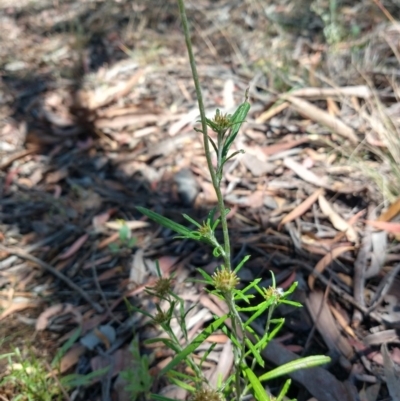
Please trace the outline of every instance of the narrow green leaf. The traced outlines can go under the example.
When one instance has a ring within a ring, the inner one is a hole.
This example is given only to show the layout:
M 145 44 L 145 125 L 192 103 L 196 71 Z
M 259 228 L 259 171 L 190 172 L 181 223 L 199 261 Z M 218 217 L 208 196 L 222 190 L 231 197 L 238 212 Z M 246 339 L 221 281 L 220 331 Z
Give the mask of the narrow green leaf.
M 164 343 L 166 347 L 167 347 L 175 352 L 179 352 L 180 351 L 178 347 L 169 339 L 163 338 L 156 338 L 154 339 L 148 339 L 143 342 L 146 344 L 150 344 L 160 342 Z
M 259 352 L 256 348 L 248 338 L 246 338 L 245 341 L 246 345 L 249 349 L 249 350 L 256 360 L 258 364 L 262 367 L 264 367 L 265 364 L 264 361 Z
M 231 340 L 235 347 L 239 348 L 243 347 L 242 346 L 237 339 L 230 330 L 228 330 L 225 326 L 221 329 L 224 334 Z
M 177 401 L 174 399 L 172 399 L 161 395 L 155 394 L 151 393 L 149 399 L 157 401 Z
M 195 269 L 201 274 L 207 283 L 211 284 L 213 281 L 211 276 L 206 272 L 202 269 L 200 268 Z
M 181 388 L 188 391 L 193 393 L 195 390 L 196 389 L 185 382 L 177 378 L 173 377 L 169 377 L 169 380 L 176 385 Z
M 247 307 L 237 307 L 238 311 L 243 312 L 248 312 L 257 311 L 261 309 L 264 310 L 268 307 L 268 305 L 267 301 L 264 301 L 259 304 L 259 305 Z
M 194 225 L 199 228 L 202 228 L 201 224 L 196 221 L 186 214 L 182 214 L 184 218 L 190 222 Z
M 283 375 L 289 374 L 295 371 L 302 369 L 310 368 L 325 364 L 330 362 L 331 360 L 328 356 L 311 356 L 292 361 L 288 363 L 278 367 L 267 373 L 263 375 L 259 378 L 260 381 L 264 381 L 273 379 Z
M 212 351 L 213 351 L 217 344 L 216 343 L 212 343 L 208 349 L 204 354 L 201 359 L 199 364 L 200 366 L 201 367 L 203 363 L 207 358 Z
M 224 160 L 224 164 L 233 158 L 237 155 L 239 154 L 243 154 L 246 152 L 242 149 L 241 149 L 237 151 L 236 151 L 232 154 L 225 158 L 227 159 Z
M 219 128 L 217 124 L 214 123 L 214 121 L 207 118 L 206 117 L 206 122 L 207 124 L 213 131 L 218 132 L 218 128 Z M 217 108 L 217 110 L 216 113 L 218 110 Z
M 194 381 L 194 377 L 181 372 L 174 370 L 170 370 L 172 371 L 169 371 L 167 376 L 168 378 L 172 377 L 176 377 L 182 379 L 180 380 Z
M 180 363 L 185 360 L 187 356 L 194 352 L 203 342 L 223 324 L 228 317 L 226 314 L 212 323 L 197 336 L 195 337 L 193 341 L 180 352 L 178 353 L 172 361 L 159 372 L 159 376 L 162 376 L 175 367 Z
M 246 293 L 252 288 L 256 286 L 261 280 L 261 278 L 256 278 L 258 279 L 255 279 L 250 283 L 245 288 L 240 291 L 245 294 Z
M 237 266 L 234 270 L 234 273 L 237 273 L 250 258 L 251 256 L 249 255 L 245 255 L 247 256 L 244 256 L 240 263 Z
M 244 369 L 244 373 L 248 379 L 254 391 L 255 398 L 259 401 L 271 401 L 271 399 L 268 394 L 263 387 L 260 381 L 252 371 L 247 365 Z
M 146 208 L 137 206 L 137 209 L 143 214 L 159 224 L 176 232 L 184 236 L 185 237 L 190 237 L 191 231 L 187 228 L 186 227 L 171 220 L 165 217 Z
M 291 383 L 291 379 L 287 379 L 285 383 L 277 398 L 276 397 L 276 401 L 282 401 L 286 395 L 287 391 L 288 391 Z
M 92 372 L 85 375 L 79 374 L 73 374 L 62 377 L 60 380 L 62 384 L 68 387 L 71 386 L 71 387 L 86 386 L 90 385 L 93 379 L 102 376 L 106 374 L 110 368 L 110 366 L 106 366 L 106 367 L 100 369 Z
M 213 224 L 216 211 L 216 207 L 215 207 L 213 208 L 212 208 L 208 214 L 207 218 L 207 222 L 211 227 L 212 225 Z
M 270 305 L 269 306 L 267 302 L 263 302 L 259 305 L 259 309 L 245 322 L 244 326 L 247 327 L 256 319 L 266 311 Z
M 239 131 L 241 126 L 245 120 L 248 113 L 250 109 L 250 103 L 246 101 L 240 105 L 231 118 L 232 126 L 230 133 L 225 142 L 223 148 L 223 153 L 222 151 L 223 158 L 226 158 L 228 152 Z
M 285 292 L 284 292 L 283 296 L 286 297 L 288 295 L 289 295 L 294 292 L 294 291 L 297 287 L 298 286 L 298 282 L 293 282 L 290 288 Z
M 278 333 L 281 329 L 284 324 L 285 320 L 284 318 L 279 318 L 281 319 L 275 319 L 271 320 L 271 323 L 275 323 L 276 325 L 273 329 L 268 335 L 268 342 L 272 340 Z
M 293 301 L 282 299 L 278 303 L 285 304 L 297 307 L 302 307 L 304 306 L 300 303 Z
M 233 297 L 235 301 L 241 300 L 247 303 L 248 304 L 250 303 L 250 299 L 255 297 L 251 295 L 245 295 L 242 291 L 238 290 L 239 291 L 234 291 L 234 293 Z
M 261 338 L 261 339 L 257 338 L 257 342 L 255 345 L 256 348 L 262 350 L 266 347 L 269 342 L 269 334 L 267 331 Z M 246 330 L 251 331 L 252 329 L 249 325 L 248 327 L 247 325 Z

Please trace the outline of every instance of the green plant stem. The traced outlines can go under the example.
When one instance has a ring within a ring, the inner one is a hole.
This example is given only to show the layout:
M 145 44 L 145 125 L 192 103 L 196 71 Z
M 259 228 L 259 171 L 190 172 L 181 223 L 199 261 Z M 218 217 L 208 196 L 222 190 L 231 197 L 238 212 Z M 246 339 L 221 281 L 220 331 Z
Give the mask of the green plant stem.
M 220 184 L 212 163 L 208 134 L 208 128 L 206 122 L 206 117 L 204 104 L 202 95 L 201 88 L 191 41 L 189 27 L 184 4 L 184 0 L 178 0 L 179 11 L 185 38 L 189 59 L 199 107 L 204 145 L 208 168 L 210 172 L 213 186 L 217 196 L 218 208 L 220 213 L 221 223 L 223 233 L 224 247 L 224 252 L 223 256 L 225 268 L 230 271 L 232 270 L 230 253 L 230 243 L 227 220 L 225 210 L 225 206 L 222 193 L 219 184 Z
M 204 147 L 208 168 L 210 172 L 213 186 L 217 196 L 218 206 L 223 234 L 224 248 L 222 255 L 224 262 L 224 267 L 230 272 L 232 271 L 231 260 L 230 241 L 224 201 L 220 185 L 222 175 L 222 153 L 217 154 L 217 171 L 214 169 L 211 156 L 205 110 L 195 59 L 193 52 L 188 22 L 184 5 L 184 0 L 178 0 L 179 10 L 187 48 L 194 83 L 197 97 L 201 120 Z M 236 308 L 232 293 L 228 293 L 225 298 L 230 312 L 232 327 L 232 331 L 235 338 L 241 339 L 241 343 L 239 347 L 234 346 L 235 372 L 235 396 L 237 401 L 241 400 L 241 368 L 244 362 L 246 331 L 242 321 Z M 222 144 L 218 142 L 218 150 L 221 152 Z
M 245 348 L 246 331 L 241 318 L 236 308 L 232 293 L 226 295 L 225 299 L 231 312 L 232 332 L 235 338 L 240 341 L 240 347 L 233 347 L 234 356 L 235 372 L 235 376 L 236 400 L 240 401 L 242 397 L 241 380 L 241 376 L 242 366 L 244 362 Z

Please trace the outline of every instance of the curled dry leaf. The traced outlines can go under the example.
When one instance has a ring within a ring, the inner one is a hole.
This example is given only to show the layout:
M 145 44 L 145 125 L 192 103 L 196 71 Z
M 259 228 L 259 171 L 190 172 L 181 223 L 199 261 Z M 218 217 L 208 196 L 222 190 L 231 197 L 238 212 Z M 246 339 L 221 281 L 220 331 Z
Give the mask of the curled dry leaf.
M 316 201 L 318 197 L 322 195 L 324 191 L 322 188 L 320 188 L 317 190 L 299 205 L 291 212 L 283 218 L 280 224 L 279 225 L 278 230 L 283 225 L 292 221 L 304 214 Z
M 358 243 L 358 237 L 356 232 L 354 228 L 347 222 L 336 212 L 335 212 L 330 204 L 322 194 L 318 198 L 320 207 L 325 216 L 329 219 L 334 227 L 338 230 L 345 233 L 349 241 L 354 243 Z
M 77 316 L 79 316 L 78 321 L 82 319 L 80 313 L 76 310 L 72 304 L 67 304 L 61 303 L 52 306 L 48 308 L 41 313 L 37 319 L 35 329 L 39 331 L 45 330 L 48 326 L 49 322 L 52 317 L 57 316 L 64 315 L 69 313 L 73 313 Z
M 354 246 L 343 246 L 336 248 L 331 251 L 324 256 L 316 265 L 314 269 L 315 272 L 322 273 L 329 264 L 338 257 L 344 253 L 348 251 L 354 250 Z M 312 275 L 310 275 L 308 279 L 308 283 L 310 288 L 313 289 L 316 277 Z

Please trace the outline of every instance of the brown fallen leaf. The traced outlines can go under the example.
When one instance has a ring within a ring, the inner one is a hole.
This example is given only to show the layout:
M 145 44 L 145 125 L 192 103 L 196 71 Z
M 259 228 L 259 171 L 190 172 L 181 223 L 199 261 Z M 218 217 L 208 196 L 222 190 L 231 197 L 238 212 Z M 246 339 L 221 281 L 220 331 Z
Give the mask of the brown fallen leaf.
M 105 248 L 106 247 L 110 244 L 118 240 L 120 235 L 118 231 L 106 238 L 99 243 L 97 248 L 100 250 Z
M 80 344 L 74 344 L 66 353 L 61 359 L 60 364 L 60 373 L 64 373 L 74 366 L 78 361 L 81 355 L 83 355 L 86 351 L 86 347 Z
M 64 169 L 59 169 L 47 174 L 45 180 L 46 183 L 49 184 L 55 184 L 67 177 L 69 173 L 67 168 L 62 168 Z
M 113 208 L 108 210 L 107 211 L 97 215 L 92 218 L 92 224 L 95 230 L 100 230 L 101 227 L 108 221 L 112 214 L 114 214 L 116 210 L 117 209 Z
M 260 159 L 257 155 L 246 152 L 241 158 L 240 160 L 251 173 L 255 177 L 265 176 L 267 174 L 272 172 L 276 169 L 276 165 Z M 266 156 L 263 157 L 266 159 Z
M 305 303 L 315 324 L 317 329 L 323 338 L 330 351 L 338 353 L 348 359 L 352 358 L 354 354 L 353 349 L 346 337 L 343 336 L 337 327 L 335 320 L 332 314 L 322 291 L 312 291 L 308 296 Z
M 370 88 L 366 85 L 362 85 L 358 86 L 352 86 L 337 88 L 321 88 L 315 87 L 303 88 L 292 91 L 290 94 L 298 98 L 323 99 L 329 97 L 334 97 L 353 96 L 366 99 L 372 97 L 372 92 Z
M 315 174 L 311 171 L 299 163 L 290 158 L 285 158 L 283 161 L 284 165 L 290 169 L 302 179 L 305 181 L 310 183 L 318 187 L 329 188 L 328 181 L 328 177 L 320 177 Z
M 132 220 L 134 221 L 122 221 L 124 222 L 118 221 L 113 221 L 104 223 L 105 226 L 113 230 L 117 230 L 119 231 L 123 225 L 126 225 L 130 230 L 134 230 L 142 228 L 149 226 L 149 223 L 144 221 Z
M 365 223 L 372 226 L 377 229 L 385 231 L 392 234 L 399 234 L 400 232 L 400 223 L 389 222 L 381 221 L 374 221 L 366 220 Z
M 301 216 L 315 203 L 319 196 L 323 194 L 324 190 L 321 187 L 317 190 L 299 205 L 283 218 L 278 227 L 279 231 L 282 226 L 283 225 L 287 223 L 292 221 Z
M 337 248 L 336 248 L 331 251 L 324 256 L 316 265 L 314 269 L 315 272 L 322 273 L 325 269 L 326 267 L 330 265 L 331 262 L 344 253 L 348 251 L 354 250 L 354 246 L 342 246 Z M 311 290 L 312 289 L 313 289 L 316 278 L 315 276 L 311 274 L 308 278 L 308 284 Z
M 124 272 L 124 269 L 121 267 L 123 266 L 117 266 L 113 268 L 105 271 L 101 274 L 98 277 L 98 281 L 100 282 L 109 280 L 114 277 L 120 275 Z
M 345 319 L 342 315 L 333 305 L 329 304 L 329 307 L 333 315 L 336 319 L 337 321 L 344 331 L 345 331 L 354 338 L 358 338 L 357 337 L 354 331 L 349 325 Z
M 345 233 L 349 241 L 358 244 L 358 236 L 354 228 L 337 213 L 323 195 L 320 195 L 318 198 L 320 207 L 323 213 L 331 222 L 334 227 L 338 230 Z
M 269 146 L 263 148 L 263 151 L 266 156 L 271 156 L 280 152 L 294 148 L 305 143 L 307 143 L 311 140 L 307 137 L 303 137 L 303 138 L 295 140 L 286 141 L 278 143 L 273 144 Z
M 379 218 L 378 217 L 378 221 L 382 221 L 387 222 L 391 220 L 397 216 L 400 212 L 400 198 L 399 198 L 394 202 L 393 202 L 385 212 L 381 214 Z
M 337 134 L 349 140 L 353 145 L 357 145 L 359 142 L 359 140 L 354 129 L 345 124 L 345 123 L 336 117 L 331 115 L 327 112 L 317 107 L 311 103 L 302 99 L 293 96 L 283 95 L 283 98 L 289 101 L 294 109 L 301 114 L 314 121 L 327 127 Z
M 29 299 L 25 298 L 14 298 L 11 305 L 0 314 L 0 321 L 4 319 L 14 313 L 20 311 L 30 308 L 35 308 L 39 306 L 41 302 L 40 300 Z
M 216 388 L 219 380 L 225 381 L 228 377 L 232 369 L 233 364 L 234 360 L 234 355 L 232 343 L 229 339 L 224 345 L 218 361 L 218 363 L 215 367 L 210 369 L 206 374 L 210 384 L 212 388 Z
M 57 257 L 59 260 L 63 260 L 67 259 L 75 254 L 84 244 L 88 239 L 89 238 L 89 234 L 85 234 L 78 239 L 70 246 L 71 247 Z
M 55 316 L 58 316 L 67 314 L 72 313 L 77 317 L 77 321 L 79 322 L 83 319 L 79 311 L 71 304 L 67 304 L 61 303 L 52 306 L 44 310 L 39 316 L 36 321 L 35 327 L 37 331 L 45 330 L 47 327 L 51 318 Z
M 264 112 L 259 116 L 257 117 L 256 122 L 257 123 L 264 123 L 269 120 L 276 115 L 280 113 L 286 109 L 289 105 L 289 103 L 287 102 L 282 102 L 282 103 L 272 107 Z

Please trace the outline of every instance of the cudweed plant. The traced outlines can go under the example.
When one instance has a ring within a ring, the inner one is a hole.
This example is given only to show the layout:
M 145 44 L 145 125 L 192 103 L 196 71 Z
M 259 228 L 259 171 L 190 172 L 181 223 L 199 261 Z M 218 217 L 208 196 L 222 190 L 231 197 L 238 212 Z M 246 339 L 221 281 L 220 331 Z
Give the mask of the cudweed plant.
M 221 259 L 221 264 L 212 275 L 198 269 L 203 278 L 202 282 L 210 292 L 226 302 L 229 312 L 223 316 L 214 318 L 213 322 L 193 339 L 189 340 L 185 322 L 188 311 L 185 310 L 184 303 L 172 290 L 172 278 L 163 278 L 159 270 L 159 281 L 148 292 L 160 300 L 160 304 L 156 305 L 157 313 L 153 316 L 144 311 L 140 311 L 163 329 L 169 337 L 153 339 L 147 342 L 162 342 L 175 353 L 174 358 L 158 373 L 159 377 L 165 377 L 171 382 L 190 392 L 193 401 L 216 401 L 229 400 L 242 401 L 246 395 L 251 394 L 259 401 L 268 401 L 274 399 L 264 388 L 263 382 L 295 371 L 302 368 L 312 367 L 329 362 L 330 358 L 323 356 L 315 356 L 299 359 L 274 369 L 258 377 L 254 372 L 256 367 L 265 367 L 261 352 L 276 335 L 284 324 L 284 319 L 273 318 L 273 311 L 279 304 L 302 305 L 287 299 L 297 286 L 296 282 L 286 292 L 277 287 L 273 276 L 273 285 L 267 289 L 259 287 L 260 278 L 255 280 L 243 289 L 238 289 L 239 279 L 237 274 L 250 257 L 246 255 L 237 266 L 232 266 L 229 234 L 227 220 L 229 209 L 225 207 L 221 187 L 224 164 L 242 151 L 230 152 L 233 144 L 242 124 L 245 120 L 250 108 L 246 92 L 244 101 L 232 115 L 221 113 L 218 109 L 211 120 L 206 117 L 198 75 L 190 38 L 189 28 L 184 6 L 184 0 L 178 0 L 181 19 L 199 106 L 201 127 L 198 131 L 202 134 L 206 158 L 212 182 L 218 201 L 217 207 L 211 211 L 205 221 L 199 222 L 186 215 L 182 215 L 196 229 L 191 229 L 143 207 L 138 207 L 139 211 L 161 225 L 172 230 L 178 234 L 177 238 L 189 239 L 208 244 L 212 247 L 214 256 Z M 233 345 L 234 363 L 232 372 L 227 380 L 218 384 L 217 388 L 210 388 L 202 370 L 202 365 L 216 344 L 212 344 L 199 363 L 195 362 L 192 354 L 216 330 L 222 330 L 230 339 Z M 261 337 L 255 333 L 251 326 L 253 321 L 265 313 L 267 317 L 265 334 Z M 172 329 L 171 324 L 172 319 L 176 319 L 182 328 L 186 343 L 182 345 Z M 263 301 L 254 307 L 251 303 L 254 290 L 262 297 Z M 282 400 L 289 388 L 290 380 L 287 380 L 276 400 Z M 148 398 L 163 401 L 172 401 L 164 396 L 152 394 Z M 223 238 L 221 243 L 216 234 L 217 227 L 222 229 Z M 216 133 L 216 141 L 209 136 L 208 128 Z M 161 300 L 169 306 L 165 311 L 160 308 Z M 192 374 L 183 373 L 182 365 L 188 367 Z M 212 150 L 216 155 L 216 167 L 212 162 Z M 242 320 L 243 313 L 248 317 Z

